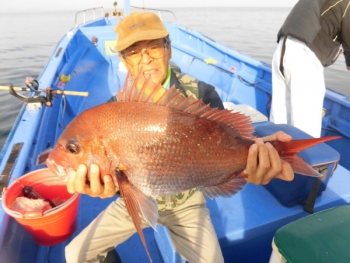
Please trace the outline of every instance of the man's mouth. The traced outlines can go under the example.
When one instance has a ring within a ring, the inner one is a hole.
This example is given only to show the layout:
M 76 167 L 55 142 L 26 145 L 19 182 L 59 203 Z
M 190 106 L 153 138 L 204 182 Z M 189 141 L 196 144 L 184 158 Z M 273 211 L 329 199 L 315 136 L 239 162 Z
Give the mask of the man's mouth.
M 158 70 L 152 69 L 151 70 L 147 70 L 143 71 L 143 75 L 145 79 L 146 78 L 150 76 L 151 75 L 155 74 L 157 71 Z

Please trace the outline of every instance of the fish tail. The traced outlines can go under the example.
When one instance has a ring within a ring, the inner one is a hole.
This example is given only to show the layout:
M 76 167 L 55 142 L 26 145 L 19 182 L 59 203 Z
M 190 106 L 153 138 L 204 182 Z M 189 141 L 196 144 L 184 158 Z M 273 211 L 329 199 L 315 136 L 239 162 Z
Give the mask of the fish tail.
M 309 176 L 318 177 L 323 176 L 314 169 L 301 158 L 296 154 L 299 152 L 316 145 L 327 141 L 337 139 L 342 137 L 340 136 L 327 136 L 327 137 L 298 140 L 294 140 L 289 142 L 285 142 L 275 141 L 270 143 L 275 147 L 279 154 L 282 159 L 288 162 L 291 166 L 294 172 L 300 174 Z
M 158 215 L 157 202 L 151 197 L 145 195 L 133 185 L 129 181 L 125 175 L 122 171 L 117 170 L 116 173 L 121 195 L 123 197 L 127 210 L 133 221 L 135 227 L 141 239 L 143 245 L 151 263 L 152 261 L 146 242 L 142 229 L 142 220 L 140 214 L 155 230 Z

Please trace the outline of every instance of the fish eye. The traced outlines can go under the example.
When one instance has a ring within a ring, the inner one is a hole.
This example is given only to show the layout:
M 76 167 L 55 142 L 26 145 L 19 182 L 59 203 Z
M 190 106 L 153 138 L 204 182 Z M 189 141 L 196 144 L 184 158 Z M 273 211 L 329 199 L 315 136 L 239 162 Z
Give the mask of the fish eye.
M 66 145 L 66 150 L 73 154 L 78 154 L 80 152 L 80 148 L 78 144 L 74 141 L 72 140 L 68 140 L 67 144 Z

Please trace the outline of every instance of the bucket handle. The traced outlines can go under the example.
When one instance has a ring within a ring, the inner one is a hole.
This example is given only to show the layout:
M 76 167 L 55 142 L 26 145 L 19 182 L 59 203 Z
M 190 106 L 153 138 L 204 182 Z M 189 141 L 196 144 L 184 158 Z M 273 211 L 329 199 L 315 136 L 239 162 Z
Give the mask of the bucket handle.
M 48 209 L 43 212 L 42 210 L 34 211 L 27 211 L 23 213 L 19 213 L 21 214 L 23 218 L 37 218 L 42 217 L 48 213 L 49 213 L 56 210 L 61 207 L 65 204 L 65 202 L 60 205 L 53 208 Z
M 43 216 L 42 210 L 38 210 L 40 211 L 31 211 L 25 212 L 22 214 L 23 218 L 38 218 Z
M 48 209 L 43 212 L 42 210 L 34 211 L 27 211 L 23 213 L 16 211 L 11 210 L 12 213 L 17 215 L 12 215 L 16 217 L 26 218 L 30 219 L 31 218 L 37 218 L 42 217 L 48 213 L 54 211 L 64 205 L 64 203 L 60 205 L 53 208 Z
M 62 207 L 63 206 L 77 195 L 79 195 L 79 193 L 76 193 L 74 194 L 68 199 L 66 201 L 59 205 L 54 207 L 47 210 L 42 213 L 43 215 L 47 215 L 46 214 L 56 210 Z
M 65 206 L 65 203 L 70 199 L 67 200 L 63 203 L 59 205 L 44 211 L 42 214 L 44 215 L 51 212 L 56 210 L 63 206 L 64 204 Z

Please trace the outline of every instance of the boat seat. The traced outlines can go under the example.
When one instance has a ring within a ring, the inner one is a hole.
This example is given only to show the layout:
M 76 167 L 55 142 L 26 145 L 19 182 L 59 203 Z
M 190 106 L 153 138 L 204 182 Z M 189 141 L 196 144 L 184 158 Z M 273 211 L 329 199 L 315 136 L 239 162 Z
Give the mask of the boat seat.
M 300 263 L 309 262 L 307 263 L 331 262 L 342 263 L 349 262 L 350 256 L 349 244 L 350 242 L 350 205 L 345 205 L 329 209 L 300 219 L 286 225 L 277 230 L 272 244 L 273 252 L 269 263 L 277 263 L 287 262 Z

